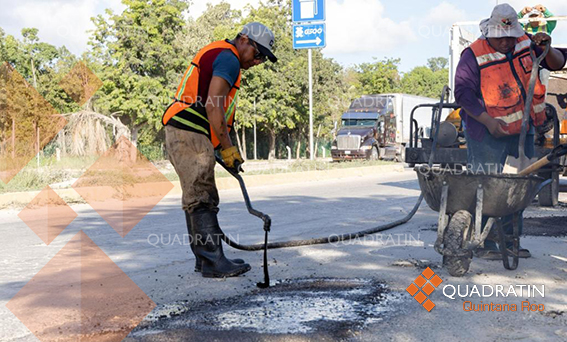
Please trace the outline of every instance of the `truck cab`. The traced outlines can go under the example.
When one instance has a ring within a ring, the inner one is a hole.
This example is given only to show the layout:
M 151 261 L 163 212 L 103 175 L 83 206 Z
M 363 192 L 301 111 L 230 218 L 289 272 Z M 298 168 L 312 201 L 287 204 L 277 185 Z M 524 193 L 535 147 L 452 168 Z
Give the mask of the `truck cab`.
M 390 143 L 395 143 L 396 135 L 396 125 L 392 100 L 389 96 L 369 95 L 354 100 L 348 110 L 341 116 L 341 124 L 331 148 L 331 154 L 334 161 L 340 161 L 356 159 L 377 160 L 381 157 L 380 152 L 380 148 Z

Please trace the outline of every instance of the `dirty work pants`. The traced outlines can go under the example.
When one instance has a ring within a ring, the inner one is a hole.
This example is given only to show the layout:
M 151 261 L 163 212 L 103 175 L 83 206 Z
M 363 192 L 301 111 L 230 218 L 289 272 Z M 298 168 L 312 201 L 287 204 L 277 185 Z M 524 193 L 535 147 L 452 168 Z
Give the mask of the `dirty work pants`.
M 518 158 L 519 154 L 519 135 L 509 136 L 501 138 L 495 138 L 487 130 L 481 142 L 470 138 L 465 126 L 465 135 L 467 144 L 468 162 L 467 169 L 475 173 L 498 174 L 502 173 L 507 157 L 512 156 Z M 526 136 L 525 149 L 526 158 L 532 158 L 535 153 L 535 130 L 533 124 L 530 124 L 530 128 Z M 513 215 L 502 218 L 502 223 L 505 228 L 505 233 L 511 235 L 513 232 Z M 482 227 L 484 228 L 488 218 L 483 216 Z M 519 220 L 523 220 L 522 215 Z
M 512 156 L 518 159 L 519 153 L 519 142 L 520 136 L 516 135 L 499 138 L 495 138 L 487 130 L 481 142 L 470 138 L 465 126 L 465 135 L 467 144 L 468 162 L 468 170 L 477 173 L 484 173 L 489 174 L 502 173 L 507 157 Z M 535 130 L 532 124 L 526 136 L 525 149 L 526 158 L 532 158 L 535 153 Z
M 218 212 L 219 197 L 215 182 L 214 175 L 215 160 L 214 149 L 208 137 L 202 134 L 179 129 L 168 124 L 165 128 L 166 147 L 170 161 L 179 177 L 182 190 L 182 208 L 190 213 L 198 207 L 204 207 Z

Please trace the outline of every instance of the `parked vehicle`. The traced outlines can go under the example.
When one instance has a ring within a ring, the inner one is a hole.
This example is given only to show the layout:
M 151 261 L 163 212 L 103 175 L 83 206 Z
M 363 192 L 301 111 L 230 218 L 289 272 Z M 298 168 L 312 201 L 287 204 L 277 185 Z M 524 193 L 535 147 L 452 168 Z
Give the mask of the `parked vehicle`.
M 340 128 L 332 145 L 331 152 L 334 161 L 340 161 L 356 159 L 365 159 L 369 160 L 388 159 L 399 161 L 405 161 L 405 145 L 410 141 L 410 118 L 412 110 L 416 105 L 426 103 L 435 103 L 439 100 L 430 98 L 405 94 L 379 94 L 375 95 L 366 95 L 354 100 L 348 110 L 342 115 Z M 425 127 L 431 127 L 431 123 L 424 119 L 423 122 L 419 122 L 419 127 L 427 134 Z M 427 117 L 422 115 L 417 117 Z

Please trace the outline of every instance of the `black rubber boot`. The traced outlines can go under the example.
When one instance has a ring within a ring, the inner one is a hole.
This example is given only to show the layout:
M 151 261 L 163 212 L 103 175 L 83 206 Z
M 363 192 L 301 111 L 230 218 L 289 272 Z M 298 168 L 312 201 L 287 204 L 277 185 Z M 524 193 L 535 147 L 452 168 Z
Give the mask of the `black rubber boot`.
M 484 241 L 484 247 L 480 247 L 475 249 L 474 254 L 476 257 L 487 260 L 502 260 L 502 255 L 497 245 L 496 241 L 492 240 L 490 236 Z
M 496 227 L 493 228 L 486 240 L 485 239 L 484 248 L 477 248 L 475 251 L 475 256 L 487 260 L 502 260 L 502 254 L 497 244 L 497 238 L 495 234 Z M 504 229 L 506 234 L 511 236 L 513 233 L 513 224 L 519 224 L 519 234 L 522 235 L 523 222 L 523 218 L 520 214 L 519 219 L 519 223 L 516 218 L 511 217 L 513 216 L 508 216 L 503 219 L 503 223 Z M 519 249 L 519 258 L 530 258 L 531 254 L 528 250 L 520 246 Z M 512 245 L 510 241 L 507 245 L 508 252 L 512 254 Z
M 223 251 L 221 233 L 217 218 L 217 212 L 206 208 L 199 208 L 188 215 L 190 218 L 190 234 L 193 238 L 192 249 L 195 256 L 201 261 L 201 270 L 203 277 L 218 278 L 237 276 L 246 272 L 251 269 L 250 265 L 245 263 L 236 263 L 226 258 Z
M 195 249 L 194 244 L 195 244 L 195 240 L 191 232 L 191 222 L 190 215 L 186 210 L 185 213 L 186 221 L 189 238 L 190 246 L 192 251 L 195 256 L 195 266 L 194 271 L 197 272 L 201 272 L 202 270 L 202 262 L 200 257 L 195 253 Z M 246 262 L 242 259 L 237 259 L 228 259 L 234 263 L 239 264 L 243 264 Z
M 514 225 L 518 225 L 518 229 L 520 237 L 523 233 L 523 212 L 513 217 L 508 219 L 510 220 L 505 225 L 505 233 L 508 235 L 513 235 L 513 229 Z M 520 245 L 518 249 L 518 258 L 531 258 L 531 254 L 528 249 L 524 248 Z M 511 242 L 507 242 L 508 253 L 512 253 L 513 245 Z
M 484 243 L 484 247 L 479 247 L 474 250 L 474 256 L 482 259 L 489 260 L 502 260 L 502 255 L 497 245 L 497 240 L 496 227 L 492 227 L 492 228 L 487 237 Z M 483 216 L 481 226 L 483 232 L 486 227 L 485 227 L 489 218 Z

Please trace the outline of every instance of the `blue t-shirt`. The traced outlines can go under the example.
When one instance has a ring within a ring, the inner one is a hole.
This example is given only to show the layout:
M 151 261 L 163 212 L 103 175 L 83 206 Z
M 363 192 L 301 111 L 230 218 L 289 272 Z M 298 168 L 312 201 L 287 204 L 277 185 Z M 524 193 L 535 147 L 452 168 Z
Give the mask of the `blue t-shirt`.
M 215 60 L 213 64 L 213 76 L 217 76 L 223 78 L 228 82 L 232 88 L 237 80 L 240 70 L 240 63 L 238 59 L 231 50 L 225 50 L 220 53 Z

